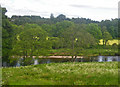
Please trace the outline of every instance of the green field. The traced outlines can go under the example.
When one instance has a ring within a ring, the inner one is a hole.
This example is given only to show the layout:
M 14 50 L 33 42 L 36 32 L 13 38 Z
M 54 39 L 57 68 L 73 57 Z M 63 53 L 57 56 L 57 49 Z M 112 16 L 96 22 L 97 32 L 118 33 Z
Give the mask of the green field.
M 107 48 L 101 48 L 97 47 L 99 48 L 94 48 L 88 49 L 80 50 L 80 54 L 79 52 L 78 56 L 97 56 L 101 54 L 102 55 L 104 56 L 107 55 L 105 56 L 110 55 L 108 56 L 112 55 L 116 55 L 114 54 L 118 53 L 118 48 L 114 49 L 111 49 L 111 47 Z M 49 55 L 52 56 L 52 55 L 63 56 L 68 56 L 72 55 L 69 53 L 69 49 L 54 49 L 50 50 L 50 51 Z
M 113 45 L 114 43 L 118 45 L 119 44 L 119 40 L 115 39 L 111 40 L 108 40 L 107 45 Z M 99 44 L 102 45 L 103 45 L 103 39 L 101 39 Z
M 35 65 L 20 67 L 3 68 L 3 85 L 118 85 L 118 62 L 100 62 L 102 63 L 97 62 L 81 63 L 69 62 L 67 63 L 57 63 L 45 64 Z

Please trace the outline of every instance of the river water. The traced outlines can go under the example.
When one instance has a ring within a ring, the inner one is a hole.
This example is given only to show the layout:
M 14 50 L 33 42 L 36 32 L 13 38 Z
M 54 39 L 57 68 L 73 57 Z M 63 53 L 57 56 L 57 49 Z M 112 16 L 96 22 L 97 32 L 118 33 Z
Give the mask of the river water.
M 34 65 L 48 63 L 57 63 L 68 62 L 73 61 L 71 58 L 39 58 L 37 59 L 33 58 L 30 60 L 25 64 L 24 60 L 22 59 L 24 58 L 19 58 L 21 59 L 17 60 L 15 64 L 11 66 L 17 67 L 15 66 L 19 67 L 20 66 L 30 65 Z M 78 58 L 74 60 L 76 62 L 109 62 L 116 61 L 120 61 L 120 56 L 90 56 L 92 57 L 88 57 Z M 4 64 L 3 62 L 3 66 L 7 66 Z

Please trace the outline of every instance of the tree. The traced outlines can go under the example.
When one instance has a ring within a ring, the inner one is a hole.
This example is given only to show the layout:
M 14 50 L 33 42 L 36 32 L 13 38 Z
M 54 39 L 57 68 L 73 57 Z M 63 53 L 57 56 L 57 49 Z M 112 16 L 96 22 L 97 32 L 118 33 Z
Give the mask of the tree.
M 44 24 L 41 26 L 43 30 L 44 30 L 49 34 L 47 35 L 51 37 L 56 33 L 54 31 L 56 27 L 55 26 L 54 24 L 50 25 L 48 24 Z
M 106 26 L 103 26 L 101 31 L 102 31 L 103 44 L 104 45 L 106 45 L 107 41 L 111 39 L 112 39 L 112 37 L 108 31 L 107 30 Z
M 52 45 L 52 49 L 58 49 L 62 47 L 63 47 L 62 44 L 61 38 L 57 37 L 50 37 L 49 40 L 50 41 Z
M 98 40 L 102 38 L 102 33 L 100 27 L 96 24 L 90 23 L 92 24 L 88 24 L 88 26 L 87 31 L 94 36 L 94 38 L 98 39 Z
M 71 26 L 75 24 L 74 23 L 69 21 L 61 21 L 63 22 L 58 22 L 55 24 L 55 28 L 53 29 L 54 35 L 52 36 L 56 37 L 59 37 L 62 33 L 63 32 Z
M 117 19 L 108 20 L 102 21 L 98 24 L 102 27 L 104 27 L 105 26 L 107 30 L 111 35 L 113 38 L 118 38 L 118 31 L 119 27 L 118 29 L 119 23 L 119 19 L 115 18 Z
M 81 52 L 79 51 L 85 48 L 91 46 L 89 45 L 94 45 L 95 44 L 95 40 L 93 36 L 87 32 L 80 28 L 82 27 L 78 25 L 74 25 L 64 31 L 62 35 L 60 36 L 64 38 L 64 45 L 65 47 L 70 49 L 72 58 L 75 60 L 77 57 L 77 55 Z
M 65 20 L 66 18 L 66 16 L 62 14 L 61 14 L 57 16 L 57 19 L 59 22 Z
M 47 40 L 47 32 L 45 31 L 39 26 L 35 24 L 25 24 L 22 29 L 23 29 L 22 31 L 17 34 L 15 38 L 16 38 L 16 41 L 14 45 L 13 50 L 14 56 L 15 54 L 19 56 L 23 56 L 25 58 L 30 56 L 32 59 L 32 56 L 38 56 L 43 55 L 41 56 L 46 55 L 47 55 L 47 52 L 50 48 L 49 40 Z M 16 52 L 17 49 L 17 54 Z
M 109 32 L 103 32 L 103 45 L 107 46 L 106 45 L 106 44 L 108 41 L 109 40 L 113 39 L 112 38 L 112 37 Z
M 50 19 L 53 20 L 54 18 L 54 16 L 51 12 Z
M 12 41 L 13 31 L 14 27 L 12 23 L 10 22 L 5 14 L 7 12 L 6 8 L 2 8 L 2 61 L 5 62 L 9 63 L 10 61 L 9 62 L 9 57 L 11 54 L 10 55 L 12 48 Z
M 2 9 L 0 5 L 0 63 L 2 60 Z

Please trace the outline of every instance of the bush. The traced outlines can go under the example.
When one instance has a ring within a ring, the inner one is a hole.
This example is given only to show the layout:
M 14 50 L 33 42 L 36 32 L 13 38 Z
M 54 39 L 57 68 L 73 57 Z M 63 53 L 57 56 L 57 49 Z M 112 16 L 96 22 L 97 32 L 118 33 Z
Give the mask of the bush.
M 118 46 L 115 42 L 112 46 L 114 48 L 118 48 Z
M 26 59 L 22 60 L 23 64 L 22 63 L 23 66 L 30 65 L 34 63 L 33 58 L 24 58 Z

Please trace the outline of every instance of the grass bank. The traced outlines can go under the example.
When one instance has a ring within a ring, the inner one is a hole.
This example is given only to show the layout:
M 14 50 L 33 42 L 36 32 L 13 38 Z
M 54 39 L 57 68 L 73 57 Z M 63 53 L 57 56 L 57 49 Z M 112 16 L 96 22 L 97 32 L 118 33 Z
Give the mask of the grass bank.
M 79 63 L 74 63 L 71 62 L 67 63 L 57 63 L 45 64 L 35 65 L 20 67 L 3 68 L 3 85 L 118 85 L 118 62 L 103 62 L 99 63 L 99 62 Z
M 118 48 L 114 49 L 106 48 L 105 49 L 101 48 L 95 48 L 97 49 L 94 48 L 90 48 L 92 49 L 88 49 L 80 50 L 80 51 L 78 55 L 79 56 L 96 56 L 100 55 L 105 56 L 109 55 L 110 57 L 110 55 L 113 56 L 118 53 Z M 69 49 L 52 49 L 49 54 L 51 56 L 55 55 L 58 56 L 68 56 L 72 55 L 69 53 Z
M 120 40 L 116 39 L 112 39 L 114 40 L 108 40 L 107 44 L 105 45 L 110 45 L 117 44 L 118 45 Z M 103 39 L 102 39 L 98 41 L 100 41 L 100 43 L 98 44 L 103 45 Z

